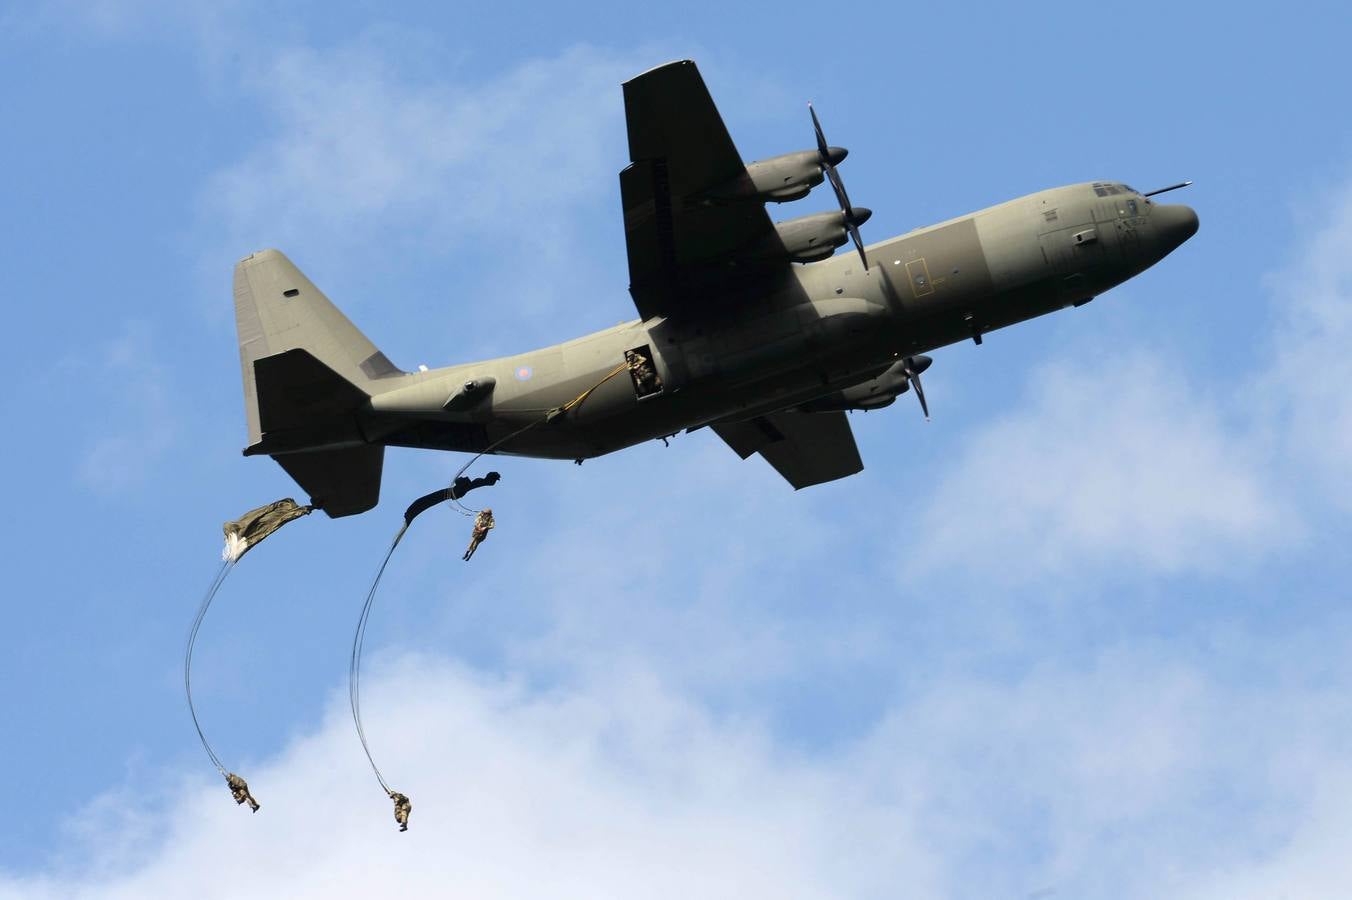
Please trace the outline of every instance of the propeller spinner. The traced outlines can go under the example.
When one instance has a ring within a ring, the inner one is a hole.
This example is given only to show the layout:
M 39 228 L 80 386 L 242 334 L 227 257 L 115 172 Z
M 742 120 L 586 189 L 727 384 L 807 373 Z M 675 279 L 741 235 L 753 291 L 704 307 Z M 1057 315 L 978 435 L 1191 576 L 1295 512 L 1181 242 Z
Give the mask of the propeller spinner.
M 861 208 L 856 210 L 851 204 L 842 181 L 836 169 L 833 157 L 843 158 L 843 154 L 833 153 L 826 140 L 819 120 L 810 102 L 808 106 L 814 127 L 817 143 L 819 162 L 831 185 L 843 213 L 845 225 L 867 272 L 868 263 L 858 228 L 870 215 L 870 211 Z

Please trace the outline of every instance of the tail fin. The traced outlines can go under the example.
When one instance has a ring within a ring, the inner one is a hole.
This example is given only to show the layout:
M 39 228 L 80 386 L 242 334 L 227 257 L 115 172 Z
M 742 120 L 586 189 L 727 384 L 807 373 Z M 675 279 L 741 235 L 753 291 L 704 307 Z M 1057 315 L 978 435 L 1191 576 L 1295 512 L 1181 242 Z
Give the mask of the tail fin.
M 234 297 L 249 438 L 246 454 L 270 453 L 310 495 L 313 503 L 333 518 L 365 511 L 378 501 L 384 447 L 365 443 L 355 417 L 382 379 L 403 375 L 280 251 L 264 250 L 243 259 L 234 270 Z

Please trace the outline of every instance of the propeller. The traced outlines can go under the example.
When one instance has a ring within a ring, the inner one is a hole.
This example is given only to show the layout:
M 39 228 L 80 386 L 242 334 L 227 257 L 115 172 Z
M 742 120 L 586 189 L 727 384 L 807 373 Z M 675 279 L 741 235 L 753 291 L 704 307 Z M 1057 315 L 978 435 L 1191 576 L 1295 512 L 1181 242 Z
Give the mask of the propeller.
M 863 263 L 865 270 L 868 271 L 868 263 L 858 228 L 869 217 L 869 212 L 863 209 L 855 210 L 851 205 L 844 186 L 833 161 L 834 154 L 827 143 L 819 120 L 810 102 L 808 106 L 814 127 L 820 164 L 830 183 L 844 215 L 844 222 Z
M 930 421 L 930 416 L 920 377 L 920 373 L 926 370 L 931 365 L 932 359 L 921 354 L 920 356 L 908 356 L 902 359 L 902 371 L 906 375 L 908 382 L 914 386 L 916 395 L 920 403 L 926 422 Z

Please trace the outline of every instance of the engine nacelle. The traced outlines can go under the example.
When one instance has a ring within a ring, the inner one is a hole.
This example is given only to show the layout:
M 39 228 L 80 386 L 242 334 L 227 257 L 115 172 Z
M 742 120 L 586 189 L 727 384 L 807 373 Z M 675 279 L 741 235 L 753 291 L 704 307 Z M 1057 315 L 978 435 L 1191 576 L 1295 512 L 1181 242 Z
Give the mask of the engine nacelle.
M 765 202 L 785 202 L 801 199 L 824 180 L 823 168 L 817 150 L 806 150 L 781 155 L 745 165 L 745 174 L 731 183 L 709 192 L 709 199 L 717 201 L 746 200 L 759 200 Z M 832 165 L 838 165 L 848 154 L 845 148 L 832 147 L 827 149 Z
M 898 361 L 874 379 L 856 384 L 800 405 L 800 409 L 805 412 L 829 412 L 855 410 L 871 410 L 884 408 L 892 404 L 897 397 L 909 390 L 910 384 L 906 374 L 904 361 Z M 917 375 L 928 368 L 931 361 L 929 357 L 917 356 L 914 362 Z
M 831 211 L 797 218 L 776 224 L 776 232 L 788 258 L 795 262 L 813 262 L 830 257 L 836 248 L 841 246 L 849 240 L 845 213 L 841 211 Z M 871 215 L 871 210 L 860 207 L 853 210 L 855 226 L 862 225 Z

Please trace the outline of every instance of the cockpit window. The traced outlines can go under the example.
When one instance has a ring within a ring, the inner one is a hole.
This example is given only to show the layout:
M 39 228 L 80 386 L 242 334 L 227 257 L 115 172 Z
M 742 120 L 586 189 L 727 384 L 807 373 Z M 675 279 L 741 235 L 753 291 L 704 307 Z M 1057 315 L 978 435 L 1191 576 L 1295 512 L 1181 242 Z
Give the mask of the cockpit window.
M 1123 194 L 1133 194 L 1138 193 L 1128 185 L 1117 183 L 1094 183 L 1092 186 L 1096 195 L 1102 197 Z
M 1138 216 L 1138 207 L 1135 199 L 1128 199 L 1126 203 L 1130 216 L 1134 217 Z

